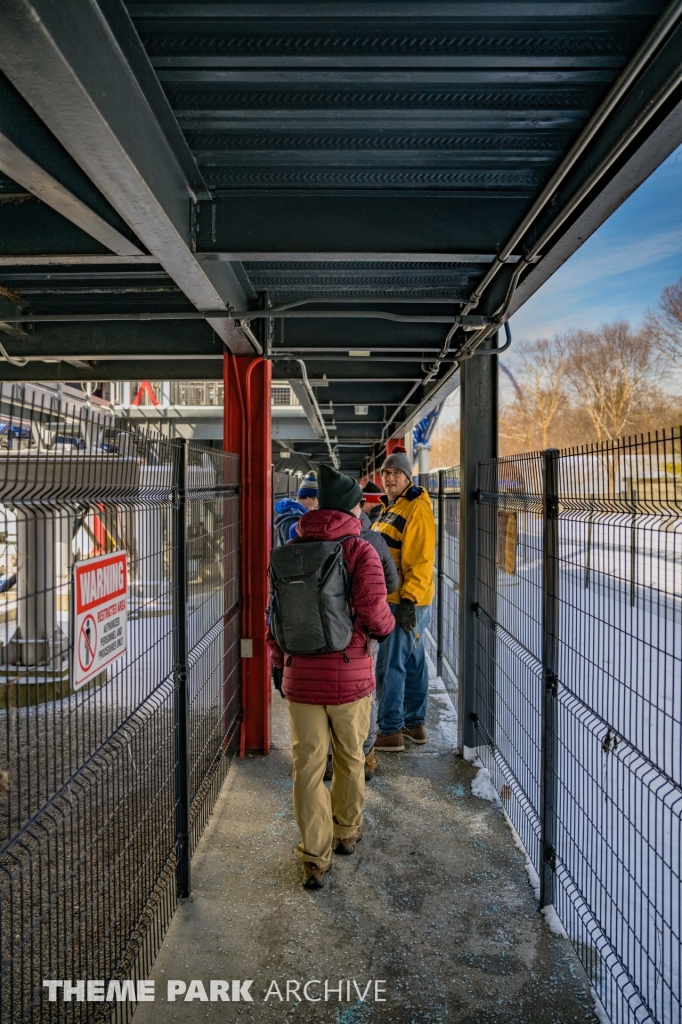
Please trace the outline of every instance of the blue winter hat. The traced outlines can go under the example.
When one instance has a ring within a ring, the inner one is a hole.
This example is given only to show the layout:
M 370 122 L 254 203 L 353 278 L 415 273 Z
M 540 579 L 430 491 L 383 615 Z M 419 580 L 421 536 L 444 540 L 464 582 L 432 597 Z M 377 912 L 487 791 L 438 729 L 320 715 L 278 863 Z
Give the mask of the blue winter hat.
M 312 471 L 303 479 L 296 495 L 300 498 L 318 498 L 318 489 L 317 476 L 316 472 Z

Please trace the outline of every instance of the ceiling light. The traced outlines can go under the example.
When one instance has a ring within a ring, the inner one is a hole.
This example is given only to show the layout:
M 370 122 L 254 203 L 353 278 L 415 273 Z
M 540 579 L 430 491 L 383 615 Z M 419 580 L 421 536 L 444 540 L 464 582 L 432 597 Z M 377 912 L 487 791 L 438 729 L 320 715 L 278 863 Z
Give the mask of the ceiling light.
M 356 416 L 368 416 L 368 405 L 355 405 L 354 407 Z
M 349 350 L 348 355 L 352 358 L 368 358 L 371 354 L 371 350 Z

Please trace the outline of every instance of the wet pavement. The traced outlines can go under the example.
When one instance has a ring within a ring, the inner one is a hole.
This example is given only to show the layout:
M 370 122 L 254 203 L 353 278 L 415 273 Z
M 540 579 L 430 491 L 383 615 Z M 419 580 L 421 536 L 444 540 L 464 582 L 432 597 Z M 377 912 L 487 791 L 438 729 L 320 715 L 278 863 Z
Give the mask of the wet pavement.
M 596 1020 L 587 980 L 569 941 L 551 933 L 538 909 L 520 854 L 500 808 L 470 792 L 477 770 L 454 754 L 454 710 L 439 682 L 433 679 L 428 723 L 430 742 L 400 754 L 380 754 L 380 769 L 367 788 L 364 836 L 353 857 L 337 858 L 324 890 L 310 893 L 301 888 L 301 870 L 292 852 L 299 838 L 293 817 L 286 703 L 273 696 L 274 748 L 269 757 L 234 762 L 192 863 L 194 895 L 177 910 L 150 976 L 156 980 L 156 1002 L 139 1004 L 133 1024 L 221 1021 L 328 1021 L 337 1024 L 441 1024 L 502 1024 L 582 1024 Z M 212 981 L 228 981 L 227 993 L 242 996 L 238 1001 L 210 1001 Z M 166 1002 L 168 980 L 183 982 L 188 991 Z

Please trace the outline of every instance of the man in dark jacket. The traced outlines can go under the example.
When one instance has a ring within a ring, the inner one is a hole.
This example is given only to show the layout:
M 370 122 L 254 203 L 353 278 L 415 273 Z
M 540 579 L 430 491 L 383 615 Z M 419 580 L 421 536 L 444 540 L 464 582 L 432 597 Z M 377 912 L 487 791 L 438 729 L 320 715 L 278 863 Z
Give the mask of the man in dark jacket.
M 364 503 L 363 510 L 367 515 L 372 525 L 377 521 L 388 501 L 384 491 L 375 482 L 371 480 L 366 482 L 363 488 L 363 497 Z
M 323 464 L 318 473 L 320 510 L 311 511 L 297 524 L 301 540 L 341 541 L 349 578 L 350 606 L 354 626 L 350 642 L 345 650 L 315 655 L 295 655 L 285 658 L 268 627 L 267 641 L 271 651 L 274 673 L 282 673 L 282 691 L 289 704 L 292 738 L 294 811 L 302 839 L 295 853 L 303 863 L 305 888 L 322 888 L 325 874 L 331 866 L 332 853 L 351 854 L 360 838 L 364 800 L 364 764 L 363 745 L 368 733 L 372 692 L 375 687 L 374 660 L 368 638 L 384 639 L 391 631 L 395 622 L 386 602 L 387 594 L 381 562 L 373 547 L 361 538 L 360 509 L 361 491 L 358 482 Z M 334 774 L 330 792 L 323 780 L 330 738 L 333 752 Z

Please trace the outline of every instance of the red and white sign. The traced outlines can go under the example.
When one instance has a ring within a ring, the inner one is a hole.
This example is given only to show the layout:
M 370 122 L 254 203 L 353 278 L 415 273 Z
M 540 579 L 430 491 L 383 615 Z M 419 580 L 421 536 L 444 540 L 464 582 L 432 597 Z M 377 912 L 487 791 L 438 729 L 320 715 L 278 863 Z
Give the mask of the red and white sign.
M 114 552 L 110 554 L 77 562 L 74 566 L 74 649 L 72 679 L 73 690 L 82 687 L 127 651 L 128 580 L 127 557 L 126 552 Z

